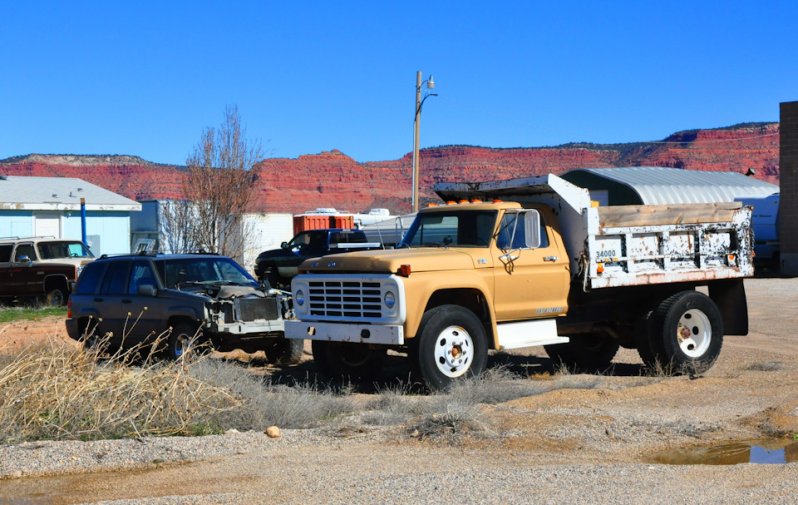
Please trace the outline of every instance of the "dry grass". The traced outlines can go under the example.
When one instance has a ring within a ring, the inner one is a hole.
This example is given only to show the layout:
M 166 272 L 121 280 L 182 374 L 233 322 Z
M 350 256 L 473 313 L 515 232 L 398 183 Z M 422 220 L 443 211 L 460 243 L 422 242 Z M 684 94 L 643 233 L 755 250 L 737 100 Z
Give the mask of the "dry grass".
M 134 367 L 128 365 L 136 351 L 116 353 L 99 361 L 102 351 L 81 349 L 52 339 L 46 344 L 28 348 L 0 364 L 0 442 L 7 443 L 45 439 L 96 439 L 172 435 L 197 435 L 218 433 L 230 428 L 261 430 L 271 423 L 287 427 L 303 427 L 312 426 L 351 409 L 350 401 L 331 392 L 305 385 L 291 388 L 270 385 L 251 375 L 241 366 L 200 357 L 192 361 L 160 362 L 147 358 Z

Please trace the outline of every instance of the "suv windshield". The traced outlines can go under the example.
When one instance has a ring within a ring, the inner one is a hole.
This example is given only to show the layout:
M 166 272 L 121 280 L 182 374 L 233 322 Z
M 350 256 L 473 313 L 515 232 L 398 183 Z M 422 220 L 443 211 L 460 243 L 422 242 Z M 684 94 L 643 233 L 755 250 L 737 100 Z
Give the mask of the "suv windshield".
M 399 247 L 418 247 L 422 246 L 435 247 L 445 246 L 456 247 L 488 247 L 495 228 L 497 211 L 455 210 L 449 212 L 440 212 L 420 213 L 413 222 L 402 241 Z
M 160 276 L 164 283 L 166 288 L 173 289 L 193 285 L 220 285 L 225 284 L 257 287 L 258 283 L 241 267 L 229 258 L 221 257 L 217 258 L 199 257 L 197 258 L 185 258 L 155 261 L 156 267 Z
M 47 242 L 39 242 L 37 245 L 39 256 L 41 260 L 51 259 L 77 257 L 82 258 L 93 258 L 94 256 L 88 248 L 83 243 L 76 241 L 49 241 Z

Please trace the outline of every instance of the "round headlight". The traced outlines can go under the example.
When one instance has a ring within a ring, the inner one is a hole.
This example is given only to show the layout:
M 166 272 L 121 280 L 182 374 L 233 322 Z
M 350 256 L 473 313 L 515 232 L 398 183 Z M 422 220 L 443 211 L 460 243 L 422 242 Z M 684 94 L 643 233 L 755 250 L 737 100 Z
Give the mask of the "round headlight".
M 394 293 L 390 291 L 388 291 L 384 296 L 384 302 L 387 308 L 391 309 L 394 307 L 396 300 Z
M 304 293 L 301 289 L 296 292 L 294 299 L 299 306 L 303 306 L 305 301 L 305 295 Z

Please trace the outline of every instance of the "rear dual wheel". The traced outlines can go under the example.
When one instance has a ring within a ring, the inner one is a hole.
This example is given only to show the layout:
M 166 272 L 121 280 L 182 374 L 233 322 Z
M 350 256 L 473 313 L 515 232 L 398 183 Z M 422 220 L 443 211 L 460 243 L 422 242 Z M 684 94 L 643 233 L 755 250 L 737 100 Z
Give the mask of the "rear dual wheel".
M 721 314 L 712 299 L 702 293 L 691 291 L 683 291 L 663 300 L 649 316 L 637 336 L 638 352 L 645 364 L 651 367 L 659 368 L 668 373 L 683 373 L 696 374 L 705 372 L 712 366 L 719 356 L 723 340 L 723 323 Z
M 555 367 L 563 366 L 572 371 L 605 371 L 610 365 L 619 348 L 619 343 L 604 333 L 594 333 L 572 337 L 568 343 L 543 346 L 546 352 L 554 363 Z

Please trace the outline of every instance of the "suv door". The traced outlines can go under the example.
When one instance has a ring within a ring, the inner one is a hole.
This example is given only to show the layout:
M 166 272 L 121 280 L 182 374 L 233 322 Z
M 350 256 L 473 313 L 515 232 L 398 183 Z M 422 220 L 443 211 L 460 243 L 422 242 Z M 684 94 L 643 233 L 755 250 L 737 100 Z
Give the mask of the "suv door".
M 143 285 L 149 285 L 159 290 L 159 285 L 156 274 L 150 260 L 133 260 L 128 284 L 127 297 L 122 298 L 122 304 L 127 307 L 127 311 L 131 314 L 127 329 L 128 337 L 137 341 L 154 341 L 156 337 L 165 331 L 168 323 L 168 317 L 164 308 L 165 303 L 156 299 L 156 297 L 148 294 L 139 294 L 139 287 Z
M 117 346 L 122 344 L 129 345 L 125 337 L 129 327 L 129 310 L 128 279 L 131 262 L 127 260 L 109 262 L 102 280 L 99 291 L 94 299 L 96 309 L 101 319 L 98 324 L 99 335 L 103 336 L 111 332 L 110 345 Z M 122 300 L 128 300 L 128 303 L 124 304 Z

